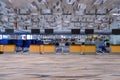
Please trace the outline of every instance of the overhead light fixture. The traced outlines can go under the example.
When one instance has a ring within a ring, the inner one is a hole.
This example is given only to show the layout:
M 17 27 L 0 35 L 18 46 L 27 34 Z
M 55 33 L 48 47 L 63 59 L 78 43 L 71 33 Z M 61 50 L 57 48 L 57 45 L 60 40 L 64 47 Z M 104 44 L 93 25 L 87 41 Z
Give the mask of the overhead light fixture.
M 42 2 L 42 0 L 38 0 L 38 2 Z
M 14 0 L 9 0 L 10 3 L 14 2 L 12 1 Z
M 78 3 L 78 8 L 81 9 L 86 9 L 86 4 L 80 3 L 79 5 Z
M 49 14 L 53 14 L 52 13 L 51 9 L 42 9 L 42 14 L 47 14 L 45 15 Z
M 120 16 L 120 13 L 113 13 L 112 15 L 116 16 Z
M 37 10 L 37 7 L 35 5 L 31 4 L 30 3 L 30 7 Z
M 67 4 L 72 4 L 77 0 L 66 0 Z
M 39 3 L 44 4 L 48 1 L 45 0 L 38 0 Z
M 107 0 L 96 0 L 94 3 L 94 5 L 100 5 L 104 4 Z

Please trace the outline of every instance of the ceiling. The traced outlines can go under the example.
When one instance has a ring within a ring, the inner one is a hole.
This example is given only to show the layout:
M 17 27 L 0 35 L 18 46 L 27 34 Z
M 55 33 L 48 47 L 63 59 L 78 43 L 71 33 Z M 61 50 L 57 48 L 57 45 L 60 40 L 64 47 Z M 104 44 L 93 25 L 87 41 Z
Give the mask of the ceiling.
M 1 16 L 0 24 L 1 28 L 13 28 L 18 30 L 22 30 L 26 29 L 27 30 L 33 28 L 38 28 L 42 29 L 46 28 L 63 29 L 79 28 L 83 29 L 87 28 L 102 29 L 110 29 L 110 25 L 113 21 L 120 20 L 120 1 L 118 0 L 0 0 L 1 5 L 0 6 L 0 18 Z

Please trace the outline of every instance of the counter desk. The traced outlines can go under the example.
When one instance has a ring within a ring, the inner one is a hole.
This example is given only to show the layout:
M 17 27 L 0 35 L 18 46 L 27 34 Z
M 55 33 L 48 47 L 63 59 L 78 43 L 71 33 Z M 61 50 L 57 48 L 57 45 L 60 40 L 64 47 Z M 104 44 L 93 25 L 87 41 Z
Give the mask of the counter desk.
M 81 51 L 81 45 L 79 44 L 73 44 L 75 45 L 70 45 L 70 53 L 80 53 Z
M 47 53 L 55 53 L 55 45 L 53 44 L 43 44 L 45 45 L 41 46 L 42 50 L 42 52 Z
M 4 50 L 3 47 L 4 49 L 3 45 L 0 45 L 0 53 L 2 54 Z
M 29 52 L 32 53 L 40 53 L 40 45 L 35 44 L 31 44 L 33 45 L 30 45 Z
M 55 46 L 52 44 L 46 44 L 40 45 L 34 44 L 36 45 L 30 45 L 30 50 L 29 48 L 30 53 L 55 53 Z
M 73 44 L 75 45 L 71 45 L 70 48 L 70 52 L 73 53 L 82 53 L 80 52 L 89 53 L 96 53 L 96 46 L 93 44 L 87 44 L 83 45 L 77 44 Z
M 12 44 L 6 44 L 8 45 L 3 45 L 3 52 L 7 52 L 14 53 L 16 50 L 16 45 Z
M 110 45 L 111 53 L 120 53 L 120 44 L 114 45 L 112 43 L 111 47 Z
M 85 44 L 85 53 L 96 53 L 96 46 L 93 44 Z

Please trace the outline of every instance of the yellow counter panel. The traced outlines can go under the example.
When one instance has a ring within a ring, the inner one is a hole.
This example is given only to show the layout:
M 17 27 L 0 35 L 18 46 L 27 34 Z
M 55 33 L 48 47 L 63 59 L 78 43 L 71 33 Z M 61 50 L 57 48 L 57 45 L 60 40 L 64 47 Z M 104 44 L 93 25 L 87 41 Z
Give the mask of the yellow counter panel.
M 40 45 L 40 52 L 44 52 L 44 45 Z
M 116 45 L 112 46 L 110 46 L 112 54 L 113 53 L 120 53 L 120 45 L 116 46 L 118 45 L 114 46 Z
M 71 45 L 70 48 L 70 52 L 73 53 L 78 53 L 79 52 L 80 54 L 81 50 L 81 46 L 79 45 Z
M 83 46 L 79 45 L 71 45 L 70 48 L 70 52 L 73 53 L 78 53 L 82 52 L 91 53 L 95 53 L 96 51 L 96 47 L 93 45 L 87 45 Z M 41 52 L 50 53 L 55 53 L 55 46 L 53 45 L 30 45 L 30 52 L 39 52 L 37 53 Z
M 53 45 L 30 45 L 30 50 L 29 48 L 30 52 L 40 53 L 39 52 L 51 53 L 54 53 L 55 51 L 55 46 Z
M 39 53 L 40 51 L 40 45 L 30 45 L 30 49 L 29 50 L 30 52 L 34 52 Z
M 4 45 L 3 50 L 3 52 L 15 52 L 16 48 L 16 45 Z
M 96 46 L 94 45 L 85 45 L 85 52 L 88 53 L 95 53 L 96 51 Z
M 82 52 L 89 53 L 95 53 L 96 51 L 96 47 L 93 45 L 71 45 L 70 48 L 70 52 L 73 53 L 78 53 Z
M 43 46 L 44 51 L 42 52 L 49 53 L 55 53 L 55 46 L 53 45 L 44 45 L 44 48 Z
M 4 52 L 3 51 L 4 46 L 2 45 L 0 45 L 0 52 Z

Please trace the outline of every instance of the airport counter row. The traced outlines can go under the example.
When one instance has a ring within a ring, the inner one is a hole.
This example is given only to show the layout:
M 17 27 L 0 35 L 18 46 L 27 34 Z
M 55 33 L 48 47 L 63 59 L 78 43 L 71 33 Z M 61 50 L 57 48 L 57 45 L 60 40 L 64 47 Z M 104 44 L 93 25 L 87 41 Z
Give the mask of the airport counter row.
M 56 52 L 55 48 L 56 46 L 52 44 L 39 45 L 33 44 L 34 45 L 30 45 L 29 50 L 30 53 L 41 53 L 39 52 L 44 53 L 55 53 Z M 84 45 L 86 46 L 82 45 L 70 45 L 70 53 L 78 53 L 82 52 L 89 53 L 95 53 L 96 52 L 96 48 L 95 45 Z M 0 45 L 0 52 L 16 52 L 16 45 L 10 44 L 8 45 Z
M 11 41 L 1 40 L 0 43 L 0 53 L 7 52 L 12 52 L 10 53 L 14 52 L 12 53 L 16 52 L 16 48 L 19 47 L 24 48 L 28 48 L 30 53 L 56 53 L 56 47 L 58 47 L 61 45 L 57 46 L 54 44 L 43 44 L 43 42 L 41 41 L 37 41 L 31 40 L 33 41 L 28 40 L 24 40 L 23 42 L 23 40 Z M 93 44 L 87 44 L 83 45 L 79 44 L 72 44 L 68 46 L 69 48 L 69 53 L 82 53 L 80 52 L 89 53 L 96 53 L 96 46 Z M 112 53 L 120 53 L 120 45 L 110 45 L 111 54 Z M 64 46 L 61 47 L 65 48 Z
M 82 52 L 87 53 L 96 53 L 96 46 L 93 44 L 87 45 L 89 44 L 85 45 L 75 44 L 74 45 L 70 45 L 70 52 L 73 53 L 78 53 Z
M 78 53 L 82 52 L 87 53 L 96 53 L 96 46 L 94 45 L 84 45 L 86 46 L 82 45 L 70 45 L 70 53 Z M 55 51 L 55 45 L 50 44 L 52 45 L 38 45 L 32 44 L 34 45 L 30 45 L 29 52 L 33 53 L 32 52 L 38 53 L 37 52 L 51 53 L 55 53 L 56 49 Z M 0 52 L 16 52 L 16 45 L 10 44 L 12 45 L 8 44 L 10 45 L 0 45 Z M 120 53 L 120 45 L 112 45 L 110 46 L 111 52 L 112 53 Z
M 42 41 L 38 40 L 40 41 L 32 40 L 11 40 L 4 39 L 0 40 L 0 53 L 7 52 L 12 52 L 10 53 L 18 51 L 17 50 L 17 48 L 22 48 L 23 51 L 23 48 L 28 48 L 31 46 L 29 45 L 35 44 L 39 44 L 39 45 L 43 44 Z

